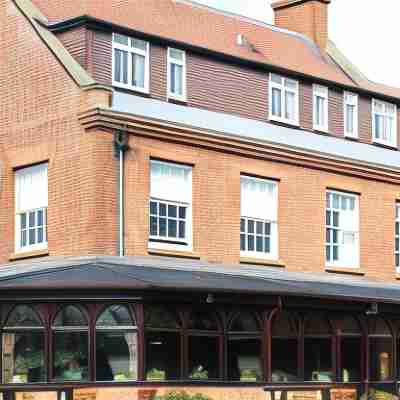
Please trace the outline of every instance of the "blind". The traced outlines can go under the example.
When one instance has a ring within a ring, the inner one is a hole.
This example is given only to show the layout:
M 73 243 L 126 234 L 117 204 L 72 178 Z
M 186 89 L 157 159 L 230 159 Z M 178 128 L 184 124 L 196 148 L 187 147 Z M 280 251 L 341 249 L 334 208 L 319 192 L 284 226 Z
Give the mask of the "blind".
M 248 177 L 241 177 L 241 217 L 248 217 L 257 219 L 261 219 L 273 222 L 277 220 L 277 183 L 260 179 Z
M 15 185 L 16 207 L 16 212 L 18 213 L 30 210 L 48 207 L 48 163 L 22 169 L 15 172 Z
M 164 200 L 179 202 L 191 203 L 192 199 L 192 168 L 190 167 L 167 163 L 163 162 L 153 161 L 151 163 L 151 197 Z

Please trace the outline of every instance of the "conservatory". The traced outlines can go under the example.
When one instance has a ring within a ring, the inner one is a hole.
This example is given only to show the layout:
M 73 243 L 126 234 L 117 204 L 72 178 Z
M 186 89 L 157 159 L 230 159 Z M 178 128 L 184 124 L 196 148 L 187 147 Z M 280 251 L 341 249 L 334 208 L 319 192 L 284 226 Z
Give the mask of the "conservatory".
M 299 280 L 300 274 L 245 268 L 239 273 L 228 267 L 172 259 L 152 258 L 103 258 L 55 259 L 7 267 L 0 273 L 2 354 L 1 359 L 1 394 L 4 399 L 70 400 L 75 399 L 146 399 L 169 390 L 185 390 L 206 393 L 213 399 L 222 399 L 226 397 L 264 399 L 356 399 L 365 397 L 381 399 L 396 398 L 400 373 L 400 304 L 400 289 L 395 286 L 364 283 L 355 279 L 327 280 L 315 275 Z

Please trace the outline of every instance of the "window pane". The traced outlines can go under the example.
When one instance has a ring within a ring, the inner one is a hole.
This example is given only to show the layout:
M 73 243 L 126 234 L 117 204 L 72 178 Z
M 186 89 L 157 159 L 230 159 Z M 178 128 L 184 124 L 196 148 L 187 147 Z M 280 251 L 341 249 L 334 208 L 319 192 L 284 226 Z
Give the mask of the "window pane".
M 217 337 L 193 336 L 189 336 L 189 379 L 199 380 L 218 379 L 219 377 L 219 345 Z
M 172 60 L 173 59 L 179 61 L 183 61 L 183 52 L 179 50 L 175 49 L 169 49 L 169 54 Z
M 177 206 L 172 205 L 168 205 L 168 217 L 171 217 L 176 218 L 177 216 Z
M 361 346 L 362 346 L 361 337 L 342 337 L 341 340 L 341 358 L 342 366 L 341 373 L 340 377 L 343 382 L 361 382 L 361 359 L 362 361 Z
M 248 223 L 248 233 L 254 233 L 255 231 L 255 222 L 253 220 L 249 220 Z
M 182 219 L 186 219 L 186 207 L 179 207 L 179 218 Z
M 254 251 L 254 236 L 248 236 L 248 251 Z
M 298 380 L 297 364 L 298 350 L 298 341 L 294 338 L 272 338 L 272 352 L 271 356 L 272 360 L 272 382 L 294 382 Z
M 30 229 L 29 232 L 29 245 L 33 245 L 37 242 L 36 241 L 35 229 Z
M 171 62 L 170 67 L 170 89 L 171 93 L 181 96 L 183 95 L 183 66 L 178 65 Z
M 243 234 L 241 234 L 240 237 L 240 247 L 241 251 L 246 251 L 246 236 Z
M 24 333 L 3 333 L 3 353 L 2 357 L 3 383 L 25 383 L 44 382 L 46 379 L 46 374 L 44 358 L 44 334 L 40 332 L 34 332 Z
M 134 332 L 97 332 L 96 337 L 96 381 L 116 381 L 137 380 L 138 351 L 137 346 L 137 334 Z
M 152 381 L 175 380 L 180 378 L 180 334 L 173 332 L 146 332 L 145 338 L 146 352 L 146 380 Z
M 146 306 L 145 309 L 145 326 L 152 328 L 162 328 L 175 329 L 179 328 L 178 320 L 176 315 L 171 311 L 167 308 L 162 306 Z
M 53 326 L 59 327 L 70 326 L 68 327 L 79 326 L 87 326 L 87 322 L 86 318 L 82 312 L 78 307 L 74 306 L 67 306 L 62 308 L 60 312 L 58 313 Z
M 197 312 L 191 312 L 188 322 L 188 329 L 194 330 L 209 331 L 213 331 L 215 332 L 219 330 L 218 323 L 216 317 L 213 313 L 199 311 Z
M 84 332 L 56 332 L 53 337 L 54 337 L 54 377 L 56 380 L 67 381 L 83 381 L 88 379 L 88 334 Z
M 282 100 L 281 99 L 282 93 L 281 95 L 281 90 L 276 88 L 273 88 L 272 91 L 272 114 L 275 116 L 280 117 L 282 116 L 281 103 Z
M 258 322 L 255 316 L 251 313 L 246 312 L 242 312 L 237 316 L 235 318 L 231 325 L 230 330 L 232 332 L 259 332 L 260 330 Z
M 332 355 L 331 338 L 305 338 L 304 343 L 304 353 L 305 375 L 305 381 L 312 381 L 331 382 L 333 381 L 332 366 Z
M 256 239 L 256 251 L 259 252 L 263 252 L 263 241 L 264 241 L 262 236 L 257 236 Z
M 177 221 L 175 220 L 170 220 L 169 218 L 168 223 L 168 237 L 175 238 L 177 237 Z
M 159 235 L 158 234 L 158 227 L 157 218 L 155 217 L 150 217 L 150 235 L 155 236 Z
M 230 337 L 228 341 L 228 379 L 237 381 L 252 382 L 259 381 L 263 379 L 261 363 L 261 339 L 247 339 Z
M 113 38 L 114 42 L 124 45 L 128 45 L 129 43 L 129 38 L 127 36 L 115 33 L 114 32 Z
M 43 229 L 44 228 L 38 228 L 37 233 L 37 243 L 42 243 L 44 242 Z
M 285 118 L 291 121 L 295 121 L 295 112 L 296 106 L 295 101 L 296 97 L 294 93 L 290 92 L 285 92 Z
M 26 231 L 21 231 L 21 244 L 20 242 L 21 247 L 25 247 L 27 243 L 27 231 L 25 230 Z
M 264 223 L 259 221 L 257 221 L 256 224 L 256 232 L 257 234 L 262 235 L 264 232 Z
M 347 105 L 346 108 L 346 132 L 349 133 L 354 133 L 354 116 L 355 106 L 351 105 Z
M 167 214 L 167 205 L 164 203 L 160 203 L 159 206 L 159 212 L 160 216 L 166 216 Z
M 159 236 L 162 237 L 166 237 L 167 235 L 167 226 L 166 219 L 164 218 L 160 218 L 159 223 Z
M 121 82 L 121 77 L 122 57 L 122 51 L 117 49 L 115 49 L 114 54 L 114 60 L 115 58 L 114 65 L 114 78 L 116 82 Z
M 27 223 L 26 218 L 27 220 L 26 216 L 26 213 L 22 213 L 24 214 L 20 214 L 20 219 L 21 229 L 26 229 L 26 221 Z
M 180 221 L 179 224 L 179 238 L 181 239 L 185 239 L 186 235 L 186 223 L 184 221 Z
M 147 42 L 139 39 L 132 39 L 132 47 L 139 50 L 146 51 L 147 51 Z
M 143 88 L 145 87 L 145 57 L 141 55 L 136 54 L 132 54 L 132 85 L 136 87 Z
M 150 213 L 151 215 L 155 215 L 159 214 L 157 212 L 157 203 L 152 201 L 151 203 L 150 201 Z
M 131 316 L 127 307 L 122 305 L 114 305 L 107 308 L 101 315 L 98 319 L 96 325 L 97 327 L 102 326 L 110 327 L 127 326 L 136 326 Z
M 392 375 L 392 338 L 377 338 L 369 337 L 370 363 L 370 381 L 385 381 L 391 379 Z
M 5 326 L 9 328 L 24 327 L 41 327 L 42 324 L 39 318 L 33 309 L 29 306 L 24 305 L 20 305 L 15 307 L 9 316 Z

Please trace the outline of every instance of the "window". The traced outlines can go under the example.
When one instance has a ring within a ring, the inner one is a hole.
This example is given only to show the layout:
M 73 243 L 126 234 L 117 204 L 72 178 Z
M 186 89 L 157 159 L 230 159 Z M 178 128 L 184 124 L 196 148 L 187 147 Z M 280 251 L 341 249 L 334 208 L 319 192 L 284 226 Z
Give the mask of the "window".
M 232 322 L 229 331 L 227 348 L 228 354 L 227 363 L 228 379 L 233 381 L 252 382 L 263 380 L 262 359 L 262 346 L 261 337 L 262 333 L 255 315 L 246 312 L 242 312 L 235 317 Z
M 299 125 L 299 85 L 297 81 L 290 79 L 271 73 L 270 76 L 270 119 L 282 122 Z
M 192 167 L 152 160 L 151 163 L 151 181 L 150 218 L 150 236 L 149 245 L 152 247 L 192 249 L 191 209 L 192 197 Z
M 63 308 L 59 311 L 55 319 L 52 327 L 53 333 L 53 369 L 54 379 L 61 381 L 87 381 L 89 376 L 88 367 L 88 323 L 86 318 L 80 308 L 71 305 Z
M 273 321 L 271 334 L 272 338 L 271 354 L 272 374 L 272 382 L 295 382 L 299 380 L 298 375 L 298 362 L 299 326 L 298 319 L 294 316 L 282 310 Z
M 329 321 L 323 316 L 316 314 L 306 318 L 304 330 L 304 366 L 305 380 L 308 381 L 331 382 L 335 381 L 334 377 L 332 343 L 332 331 Z
M 186 100 L 186 53 L 183 51 L 171 48 L 168 48 L 168 97 L 184 101 Z
M 149 69 L 150 63 L 149 58 L 150 48 L 148 42 L 138 39 L 132 38 L 119 34 L 113 33 L 113 85 L 120 87 L 134 90 L 145 93 L 149 93 Z
M 353 267 L 359 267 L 359 199 L 357 195 L 340 193 L 341 192 L 328 191 L 326 197 L 326 262 L 328 266 Z
M 277 217 L 278 206 L 277 195 L 278 188 L 276 182 L 269 181 L 251 177 L 241 176 L 241 210 L 240 233 L 240 241 L 241 255 L 244 256 L 274 259 L 278 259 Z
M 328 88 L 323 86 L 317 85 L 313 85 L 313 111 L 314 129 L 321 131 L 328 132 L 329 128 L 328 119 Z
M 344 133 L 346 137 L 357 138 L 358 136 L 358 95 L 348 92 L 344 92 Z
M 181 378 L 181 324 L 177 315 L 171 310 L 162 306 L 149 306 L 145 308 L 145 349 L 146 363 L 145 368 L 146 380 L 151 381 L 155 381 L 176 380 Z
M 373 99 L 372 102 L 373 126 L 373 142 L 379 143 L 395 147 L 397 146 L 397 109 L 396 105 Z
M 374 382 L 387 381 L 393 379 L 393 339 L 391 331 L 386 321 L 381 318 L 372 318 L 368 320 L 368 325 L 369 357 L 370 357 L 369 364 L 370 368 L 369 375 L 369 381 Z
M 188 321 L 188 351 L 189 379 L 194 380 L 213 380 L 220 378 L 220 365 L 221 343 L 222 333 L 216 315 L 210 312 L 200 311 L 196 310 L 190 314 Z
M 100 316 L 96 324 L 96 381 L 118 381 L 137 380 L 138 356 L 138 350 L 136 324 L 130 313 L 128 307 L 121 305 L 114 305 L 107 308 Z
M 15 174 L 16 227 L 15 232 L 15 246 L 16 252 L 31 251 L 43 249 L 47 248 L 47 218 L 48 196 L 48 163 L 17 170 Z
M 400 269 L 400 204 L 396 204 L 396 212 L 395 231 L 395 259 L 396 267 Z
M 7 319 L 4 329 L 2 340 L 3 349 L 2 356 L 2 375 L 4 384 L 19 383 L 32 383 L 45 382 L 46 378 L 46 373 L 44 353 L 44 328 L 38 316 L 30 306 L 20 305 L 14 308 Z

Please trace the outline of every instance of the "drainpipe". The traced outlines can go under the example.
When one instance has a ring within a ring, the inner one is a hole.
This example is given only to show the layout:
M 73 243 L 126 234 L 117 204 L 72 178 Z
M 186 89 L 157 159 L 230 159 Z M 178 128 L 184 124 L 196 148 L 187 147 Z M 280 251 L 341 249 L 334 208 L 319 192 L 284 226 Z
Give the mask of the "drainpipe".
M 118 184 L 118 224 L 119 228 L 118 241 L 118 253 L 120 257 L 124 257 L 124 251 L 125 247 L 124 240 L 124 200 L 125 196 L 124 183 L 124 158 L 125 152 L 129 149 L 128 140 L 128 133 L 124 130 L 117 130 L 114 134 L 114 145 L 116 156 L 119 162 Z

